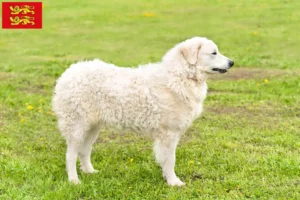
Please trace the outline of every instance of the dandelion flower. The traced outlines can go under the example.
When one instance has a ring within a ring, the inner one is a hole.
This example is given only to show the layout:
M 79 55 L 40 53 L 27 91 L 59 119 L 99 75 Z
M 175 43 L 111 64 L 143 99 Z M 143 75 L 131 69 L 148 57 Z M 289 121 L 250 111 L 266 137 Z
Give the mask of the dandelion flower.
M 47 111 L 47 114 L 53 116 L 54 116 L 54 113 L 50 111 Z
M 142 16 L 143 15 L 145 17 L 153 17 L 154 15 L 154 13 L 150 12 L 143 12 Z
M 268 83 L 269 82 L 267 78 L 266 80 L 265 78 L 264 83 Z
M 44 140 L 44 138 L 40 138 L 40 141 Z
M 253 34 L 255 36 L 257 36 L 258 32 L 256 31 L 254 31 Z
M 22 123 L 26 120 L 23 119 L 21 119 L 20 122 Z
M 194 160 L 190 160 L 189 163 L 190 164 L 194 164 Z
M 132 157 L 130 160 L 130 162 L 131 164 L 134 160 Z
M 18 116 L 21 116 L 22 114 L 23 113 L 18 113 Z
M 42 99 L 38 100 L 42 103 L 44 103 L 44 100 Z
M 29 105 L 27 106 L 28 110 L 33 110 L 33 106 Z

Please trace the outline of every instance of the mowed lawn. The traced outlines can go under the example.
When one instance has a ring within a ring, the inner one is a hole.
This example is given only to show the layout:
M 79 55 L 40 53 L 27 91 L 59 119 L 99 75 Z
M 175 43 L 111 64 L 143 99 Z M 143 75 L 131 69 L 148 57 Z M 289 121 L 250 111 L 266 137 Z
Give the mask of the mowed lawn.
M 299 34 L 300 10 L 300 1 L 290 0 L 262 0 L 258 1 L 242 0 L 187 0 L 146 1 L 123 0 L 92 0 L 88 1 L 68 0 L 43 0 L 43 30 L 0 30 L 0 199 L 165 199 L 300 199 L 300 39 Z M 88 175 L 79 173 L 82 184 L 76 186 L 68 183 L 65 167 L 65 153 L 66 145 L 57 128 L 56 119 L 51 110 L 51 99 L 56 79 L 71 63 L 81 60 L 97 58 L 123 66 L 133 67 L 143 63 L 159 62 L 166 51 L 179 42 L 194 36 L 206 36 L 217 43 L 221 52 L 235 61 L 235 66 L 228 74 L 212 76 L 208 82 L 209 90 L 203 114 L 184 135 L 177 150 L 176 173 L 187 184 L 183 188 L 169 188 L 161 176 L 161 171 L 152 154 L 152 143 L 144 137 L 134 134 L 102 132 L 94 148 L 92 159 L 95 168 L 99 170 L 98 174 Z

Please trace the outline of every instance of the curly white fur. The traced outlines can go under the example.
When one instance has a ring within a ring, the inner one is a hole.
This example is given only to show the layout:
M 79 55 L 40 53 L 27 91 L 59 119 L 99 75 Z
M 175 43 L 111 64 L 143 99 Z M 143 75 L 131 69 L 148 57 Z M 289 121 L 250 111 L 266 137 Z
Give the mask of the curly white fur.
M 57 81 L 53 103 L 53 109 L 57 116 L 60 130 L 67 142 L 67 168 L 69 180 L 75 183 L 79 183 L 76 167 L 77 156 L 79 156 L 82 172 L 91 173 L 96 172 L 91 164 L 90 157 L 93 144 L 102 128 L 115 128 L 124 129 L 149 135 L 155 140 L 154 150 L 157 162 L 161 165 L 163 172 L 168 184 L 180 186 L 185 184 L 174 173 L 175 161 L 175 150 L 180 137 L 200 114 L 207 90 L 206 79 L 208 73 L 215 73 L 212 69 L 216 66 L 223 69 L 228 68 L 228 59 L 220 54 L 217 59 L 205 57 L 211 51 L 218 51 L 216 45 L 206 38 L 196 37 L 178 44 L 165 55 L 160 63 L 150 64 L 133 68 L 123 68 L 98 60 L 79 62 L 70 66 Z

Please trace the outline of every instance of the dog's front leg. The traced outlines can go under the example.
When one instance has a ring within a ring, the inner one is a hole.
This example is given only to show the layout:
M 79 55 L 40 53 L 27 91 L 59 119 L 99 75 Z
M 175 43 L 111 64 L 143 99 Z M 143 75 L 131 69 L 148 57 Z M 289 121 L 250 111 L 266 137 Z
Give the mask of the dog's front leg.
M 180 186 L 185 185 L 176 175 L 174 170 L 176 157 L 175 153 L 177 144 L 179 140 L 179 136 L 175 134 L 169 134 L 165 137 L 163 137 L 155 140 L 154 149 L 156 160 L 161 166 L 162 167 L 163 175 L 166 178 L 168 185 L 173 186 Z

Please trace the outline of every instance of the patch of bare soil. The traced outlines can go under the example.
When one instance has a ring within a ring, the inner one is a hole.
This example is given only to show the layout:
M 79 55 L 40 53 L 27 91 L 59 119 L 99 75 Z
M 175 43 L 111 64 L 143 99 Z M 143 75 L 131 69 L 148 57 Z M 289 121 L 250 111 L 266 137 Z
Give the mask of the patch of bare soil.
M 42 85 L 32 85 L 34 86 L 26 87 L 18 88 L 19 91 L 29 94 L 41 94 L 46 95 L 47 93 L 48 92 L 44 90 L 44 86 Z
M 0 80 L 3 81 L 7 80 L 8 79 L 13 78 L 16 76 L 12 73 L 4 72 L 0 72 Z
M 217 114 L 230 114 L 240 116 L 242 117 L 243 116 L 251 118 L 252 117 L 257 116 L 274 117 L 279 115 L 282 116 L 288 116 L 291 114 L 291 110 L 273 107 L 264 106 L 260 106 L 253 108 L 252 106 L 251 108 L 245 107 L 237 107 L 223 106 L 221 107 L 207 107 L 206 106 L 205 111 L 210 112 Z
M 264 69 L 240 68 L 233 68 L 227 73 L 223 75 L 217 76 L 211 76 L 211 79 L 214 80 L 230 80 L 249 79 L 261 79 L 275 77 L 287 75 L 300 75 L 300 70 L 292 70 L 294 71 L 289 70 L 271 69 Z
M 207 115 L 211 115 L 213 114 L 220 115 L 229 115 L 237 119 L 237 120 L 241 119 L 242 120 L 247 120 L 249 124 L 254 125 L 252 126 L 262 127 L 270 129 L 284 129 L 284 126 L 282 126 L 282 120 L 288 118 L 294 118 L 300 114 L 300 110 L 296 111 L 292 108 L 288 109 L 289 108 L 279 108 L 274 105 L 275 106 L 269 106 L 261 105 L 263 106 L 249 107 L 232 107 L 228 106 L 220 107 L 206 107 L 204 111 L 204 112 L 212 113 Z M 287 123 L 293 125 L 293 123 L 288 121 L 284 121 Z

